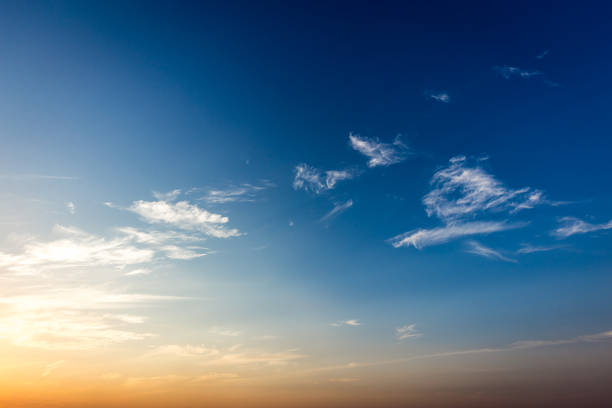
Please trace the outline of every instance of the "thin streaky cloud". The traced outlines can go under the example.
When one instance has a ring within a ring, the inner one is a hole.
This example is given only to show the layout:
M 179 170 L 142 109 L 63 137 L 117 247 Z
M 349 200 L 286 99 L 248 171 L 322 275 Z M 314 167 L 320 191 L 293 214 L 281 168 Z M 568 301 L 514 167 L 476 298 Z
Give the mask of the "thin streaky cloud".
M 482 234 L 487 234 L 514 229 L 521 228 L 528 224 L 521 222 L 509 223 L 505 221 L 477 221 L 472 222 L 452 224 L 430 229 L 419 229 L 395 236 L 389 240 L 392 246 L 396 248 L 412 246 L 418 250 L 427 246 L 442 244 L 458 238 Z
M 350 319 L 348 320 L 343 320 L 332 323 L 330 323 L 330 326 L 334 327 L 349 326 L 356 327 L 361 325 L 361 322 L 357 319 Z
M 399 341 L 410 339 L 422 336 L 422 333 L 416 329 L 416 324 L 410 324 L 395 328 L 396 339 Z
M 144 275 L 148 275 L 153 272 L 152 271 L 151 269 L 143 268 L 139 268 L 130 271 L 125 274 L 125 276 L 131 276 Z
M 350 199 L 343 203 L 336 204 L 332 210 L 330 211 L 320 219 L 321 222 L 326 221 L 338 215 L 347 210 L 353 206 L 353 202 L 352 199 Z
M 399 136 L 391 143 L 384 143 L 378 140 L 360 136 L 359 134 L 349 133 L 349 143 L 352 148 L 368 158 L 367 166 L 371 168 L 379 166 L 389 166 L 393 164 L 399 163 L 405 160 L 410 152 L 408 148 L 401 140 Z
M 426 91 L 425 94 L 426 97 L 435 101 L 443 103 L 450 103 L 451 99 L 449 94 L 447 92 L 443 91 L 436 92 L 434 91 Z
M 573 338 L 554 340 L 535 340 L 519 341 L 500 347 L 489 347 L 441 352 L 410 356 L 408 357 L 390 360 L 366 362 L 351 362 L 347 364 L 317 368 L 304 371 L 311 372 L 328 371 L 335 370 L 360 368 L 403 363 L 418 360 L 466 356 L 493 353 L 500 353 L 547 347 L 552 347 L 562 345 L 583 344 L 603 342 L 612 340 L 612 330 L 594 334 L 578 336 Z
M 606 223 L 600 224 L 592 224 L 575 217 L 564 217 L 559 220 L 559 226 L 554 230 L 550 234 L 556 237 L 562 239 L 578 234 L 585 234 L 598 231 L 612 229 L 612 220 Z
M 522 244 L 520 248 L 515 252 L 518 254 L 528 254 L 540 252 L 546 252 L 561 249 L 566 247 L 562 245 L 539 246 L 537 246 L 529 244 Z
M 241 184 L 237 186 L 232 186 L 222 189 L 210 189 L 200 200 L 204 201 L 210 204 L 223 204 L 237 202 L 253 202 L 257 200 L 258 194 L 265 190 L 275 186 L 272 182 L 265 181 L 262 183 L 257 185 L 246 183 Z
M 466 252 L 480 256 L 490 259 L 500 260 L 506 262 L 517 263 L 517 260 L 507 257 L 498 251 L 491 248 L 487 247 L 476 241 L 472 240 L 467 242 L 468 248 Z
M 120 310 L 157 304 L 163 302 L 185 299 L 180 297 L 116 292 L 102 287 L 76 287 L 58 288 L 54 286 L 37 286 L 35 292 L 29 288 L 21 289 L 16 295 L 0 297 L 0 338 L 7 339 L 15 346 L 54 350 L 95 350 L 113 344 L 143 340 L 157 336 L 153 333 L 132 329 L 133 325 L 139 325 L 145 321 L 146 317 L 113 312 Z
M 509 79 L 513 77 L 517 77 L 525 79 L 529 79 L 533 77 L 540 76 L 543 74 L 538 71 L 534 71 L 524 70 L 520 68 L 505 65 L 503 66 L 495 66 L 494 69 L 501 76 L 506 79 Z

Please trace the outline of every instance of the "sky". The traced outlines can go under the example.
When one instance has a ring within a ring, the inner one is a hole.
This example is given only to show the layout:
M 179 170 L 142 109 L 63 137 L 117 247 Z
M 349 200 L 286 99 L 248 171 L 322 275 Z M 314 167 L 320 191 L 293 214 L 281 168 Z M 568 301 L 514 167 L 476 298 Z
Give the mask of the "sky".
M 612 396 L 608 385 L 612 379 L 612 187 L 611 135 L 612 66 L 609 3 L 454 2 L 3 2 L 0 8 L 0 405 L 15 407 L 416 407 L 605 406 Z

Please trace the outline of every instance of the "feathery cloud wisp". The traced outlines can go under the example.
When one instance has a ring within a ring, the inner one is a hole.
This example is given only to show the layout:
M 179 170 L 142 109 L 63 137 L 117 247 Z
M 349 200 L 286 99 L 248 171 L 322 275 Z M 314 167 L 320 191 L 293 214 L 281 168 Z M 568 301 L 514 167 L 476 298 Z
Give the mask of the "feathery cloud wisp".
M 503 78 L 508 79 L 512 77 L 518 77 L 526 79 L 536 76 L 543 75 L 537 71 L 530 71 L 521 69 L 521 68 L 509 66 L 503 65 L 505 66 L 494 66 L 495 71 L 499 73 Z
M 428 246 L 440 244 L 462 237 L 482 234 L 486 234 L 513 229 L 520 228 L 526 225 L 525 223 L 509 223 L 502 221 L 478 221 L 464 223 L 450 224 L 440 227 L 429 229 L 421 229 L 415 230 L 392 237 L 389 241 L 395 248 L 412 246 L 418 249 Z
M 565 247 L 561 245 L 538 246 L 536 246 L 529 244 L 521 244 L 521 248 L 520 248 L 515 252 L 518 254 L 529 254 L 539 252 L 545 252 L 560 249 Z
M 132 330 L 128 325 L 140 324 L 146 319 L 142 316 L 108 313 L 109 311 L 180 299 L 176 297 L 141 294 L 131 294 L 112 292 L 107 289 L 78 287 L 73 288 L 37 287 L 34 294 L 30 291 L 0 298 L 0 338 L 7 338 L 15 346 L 31 347 L 54 350 L 79 350 L 99 348 L 109 344 L 146 339 L 155 335 L 151 333 Z
M 360 326 L 361 324 L 358 319 L 348 319 L 350 320 L 339 321 L 332 323 L 330 323 L 330 326 L 334 327 L 349 326 L 354 326 L 352 327 Z
M 464 155 L 450 158 L 448 166 L 436 171 L 431 180 L 432 190 L 424 196 L 423 203 L 428 216 L 434 215 L 443 222 L 444 226 L 428 229 L 417 229 L 393 237 L 389 241 L 394 247 L 413 246 L 418 249 L 426 246 L 444 243 L 460 237 L 490 233 L 524 227 L 526 222 L 490 221 L 471 221 L 477 217 L 490 212 L 511 214 L 543 204 L 558 204 L 547 200 L 542 192 L 528 187 L 514 190 L 505 186 L 493 176 L 478 166 L 468 166 Z
M 476 241 L 472 240 L 467 242 L 468 247 L 467 252 L 480 256 L 491 259 L 502 260 L 502 261 L 515 263 L 518 262 L 514 259 L 509 258 L 500 253 L 500 252 L 493 249 L 485 246 Z
M 336 204 L 332 210 L 325 215 L 320 219 L 321 222 L 325 221 L 338 215 L 353 206 L 353 201 L 350 199 L 343 203 Z
M 210 204 L 222 204 L 234 202 L 252 202 L 256 200 L 259 193 L 269 188 L 274 187 L 274 184 L 268 181 L 263 181 L 262 185 L 255 185 L 247 183 L 244 183 L 238 186 L 233 186 L 223 189 L 212 189 L 207 192 L 205 196 L 200 199 Z
M 528 187 L 515 190 L 506 187 L 492 175 L 479 167 L 470 167 L 466 165 L 466 158 L 461 156 L 450 159 L 450 165 L 436 172 L 432 178 L 431 183 L 434 187 L 423 199 L 428 216 L 435 215 L 446 222 L 488 211 L 498 211 L 507 210 L 514 212 L 530 208 L 547 202 L 540 190 L 534 190 Z
M 400 341 L 421 336 L 422 335 L 416 328 L 416 324 L 411 324 L 403 326 L 395 328 L 396 338 Z
M 450 103 L 450 96 L 447 92 L 443 91 L 439 92 L 431 91 L 426 91 L 425 94 L 426 97 L 435 101 L 445 103 Z
M 173 201 L 178 195 L 180 191 L 176 190 L 166 195 L 155 194 L 158 201 L 144 201 L 142 200 L 134 201 L 128 210 L 139 215 L 145 221 L 152 224 L 168 224 L 183 230 L 199 231 L 209 236 L 217 238 L 228 238 L 242 235 L 237 229 L 224 227 L 229 221 L 229 217 L 210 212 L 186 201 Z
M 559 220 L 560 226 L 551 232 L 551 235 L 561 239 L 577 234 L 584 234 L 597 231 L 612 229 L 612 220 L 606 223 L 600 224 L 592 224 L 574 217 L 564 217 Z
M 316 194 L 319 194 L 325 191 L 333 189 L 339 181 L 348 180 L 353 178 L 357 175 L 355 171 L 347 169 L 343 170 L 330 170 L 323 172 L 316 168 L 304 163 L 296 166 L 294 170 L 295 174 L 294 177 L 293 186 L 294 190 L 303 189 L 306 191 L 310 191 Z
M 405 160 L 409 152 L 408 146 L 404 145 L 398 136 L 393 143 L 385 143 L 381 142 L 377 139 L 366 138 L 356 134 L 350 133 L 349 136 L 349 143 L 352 148 L 369 158 L 367 165 L 371 168 L 379 166 L 387 166 L 401 162 Z

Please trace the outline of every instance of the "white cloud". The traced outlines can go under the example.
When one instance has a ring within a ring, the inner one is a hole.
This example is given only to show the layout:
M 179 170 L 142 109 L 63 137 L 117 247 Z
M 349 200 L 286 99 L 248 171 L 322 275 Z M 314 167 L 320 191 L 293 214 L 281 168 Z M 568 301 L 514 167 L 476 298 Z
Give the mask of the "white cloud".
M 334 188 L 339 181 L 352 179 L 356 176 L 356 172 L 348 169 L 342 170 L 328 170 L 323 173 L 318 169 L 303 163 L 296 166 L 294 172 L 293 188 L 297 190 L 302 189 L 318 194 Z
M 184 230 L 198 231 L 210 236 L 217 238 L 227 238 L 242 235 L 237 229 L 228 229 L 223 226 L 229 222 L 228 217 L 202 209 L 197 206 L 186 201 L 177 201 L 179 202 L 168 201 L 159 198 L 168 198 L 168 194 L 164 196 L 157 194 L 158 201 L 147 201 L 139 200 L 132 203 L 128 210 L 139 215 L 147 222 L 154 224 L 168 224 Z M 175 192 L 171 192 L 170 197 L 176 198 Z
M 41 271 L 61 268 L 103 266 L 111 266 L 121 268 L 126 266 L 151 262 L 156 252 L 151 249 L 136 247 L 123 237 L 107 239 L 86 233 L 71 227 L 55 226 L 55 232 L 65 236 L 62 238 L 46 242 L 32 241 L 25 244 L 22 252 L 17 254 L 9 254 L 0 252 L 0 268 L 4 267 L 11 271 L 22 273 L 40 273 Z
M 536 56 L 536 59 L 542 59 L 549 54 L 550 50 L 551 49 L 547 49 L 545 50 L 541 53 Z
M 340 214 L 348 209 L 353 206 L 353 201 L 350 199 L 343 203 L 336 204 L 333 209 L 320 219 L 320 221 L 325 221 Z
M 370 139 L 356 134 L 350 133 L 349 136 L 349 143 L 352 148 L 369 158 L 367 165 L 371 168 L 379 166 L 387 166 L 401 162 L 405 160 L 409 152 L 407 146 L 403 144 L 398 136 L 393 143 L 385 143 L 381 142 L 377 139 Z
M 416 328 L 416 324 L 411 324 L 403 326 L 395 328 L 396 338 L 400 341 L 413 338 L 418 337 L 422 335 Z
M 190 260 L 204 256 L 208 253 L 206 248 L 190 245 L 185 246 L 185 242 L 193 242 L 202 241 L 201 237 L 187 235 L 171 231 L 162 232 L 158 231 L 143 231 L 130 227 L 124 227 L 113 229 L 118 234 L 111 238 L 100 237 L 72 227 L 56 225 L 53 232 L 58 238 L 47 241 L 32 239 L 26 242 L 20 252 L 12 253 L 0 252 L 0 267 L 13 272 L 25 274 L 39 274 L 46 271 L 71 268 L 111 267 L 121 269 L 130 266 L 149 264 L 164 259 Z M 138 273 L 128 271 L 128 275 L 145 274 L 151 271 L 145 268 L 137 268 Z
M 440 244 L 462 237 L 480 234 L 487 234 L 507 230 L 523 227 L 526 223 L 511 223 L 495 221 L 479 221 L 475 222 L 471 222 L 445 225 L 445 226 L 429 229 L 420 229 L 411 231 L 392 238 L 388 241 L 396 248 L 412 246 L 418 249 L 428 246 Z
M 171 201 L 171 202 L 175 201 L 179 197 L 181 193 L 181 189 L 176 189 L 169 192 L 164 193 L 153 191 L 153 195 L 157 200 L 164 201 Z
M 574 217 L 564 217 L 559 220 L 560 226 L 551 232 L 552 235 L 561 239 L 577 234 L 584 234 L 597 231 L 612 229 L 612 220 L 606 223 L 600 224 L 592 224 Z
M 55 350 L 74 350 L 95 349 L 111 344 L 145 339 L 155 336 L 151 333 L 131 330 L 128 326 L 143 323 L 146 317 L 119 313 L 108 313 L 109 310 L 116 310 L 180 299 L 175 297 L 140 294 L 119 293 L 100 288 L 87 287 L 57 288 L 50 286 L 38 286 L 34 288 L 21 289 L 24 293 L 0 297 L 0 338 L 8 339 L 15 346 L 31 347 Z
M 139 269 L 135 269 L 126 273 L 125 276 L 148 275 L 153 271 L 151 269 L 145 268 L 137 268 Z
M 418 229 L 393 237 L 389 241 L 394 247 L 413 246 L 418 249 L 426 246 L 440 244 L 462 237 L 490 233 L 523 227 L 527 223 L 521 222 L 473 220 L 489 213 L 504 213 L 508 215 L 543 204 L 559 205 L 564 203 L 548 201 L 542 191 L 527 187 L 519 189 L 511 189 L 507 187 L 490 174 L 477 165 L 468 166 L 466 156 L 457 156 L 450 159 L 448 166 L 435 172 L 430 182 L 433 189 L 422 198 L 427 215 L 439 218 L 445 225 L 429 229 Z M 482 163 L 485 159 L 478 159 L 475 163 Z
M 541 191 L 532 189 L 528 187 L 514 190 L 506 187 L 492 175 L 479 167 L 467 167 L 465 157 L 459 156 L 451 159 L 448 166 L 437 171 L 432 178 L 431 183 L 434 188 L 424 197 L 423 201 L 428 215 L 435 215 L 442 220 L 450 221 L 488 211 L 498 211 L 507 210 L 515 212 L 548 202 Z
M 76 207 L 74 203 L 72 202 L 67 202 L 66 205 L 67 208 L 69 213 L 73 215 L 74 215 L 76 211 Z
M 450 103 L 450 97 L 448 93 L 443 91 L 442 92 L 426 91 L 425 95 L 426 95 L 427 98 L 432 99 L 438 102 L 446 103 Z
M 254 185 L 246 183 L 237 186 L 233 186 L 223 189 L 212 189 L 207 192 L 205 196 L 201 198 L 204 201 L 211 204 L 223 204 L 233 202 L 252 202 L 256 200 L 258 193 L 271 187 L 275 187 L 273 183 L 265 181 L 260 185 Z
M 354 326 L 352 327 L 360 326 L 361 324 L 358 319 L 348 319 L 350 320 L 338 321 L 330 324 L 330 326 L 334 327 L 349 326 Z
M 545 252 L 560 249 L 565 247 L 560 245 L 540 246 L 536 246 L 529 244 L 521 244 L 521 248 L 519 248 L 516 252 L 519 254 L 527 254 L 539 252 Z
M 353 171 L 345 170 L 329 170 L 325 172 L 326 176 L 325 178 L 325 182 L 327 189 L 333 189 L 338 181 L 347 180 L 354 178 L 355 174 Z
M 500 260 L 515 263 L 518 262 L 514 259 L 509 258 L 500 253 L 500 252 L 493 249 L 485 246 L 475 241 L 472 240 L 467 242 L 468 248 L 467 252 L 470 253 L 487 258 L 492 259 Z
M 515 76 L 518 77 L 528 79 L 532 77 L 542 75 L 539 71 L 530 71 L 521 69 L 517 67 L 507 66 L 500 67 L 500 66 L 493 67 L 503 78 L 508 79 Z

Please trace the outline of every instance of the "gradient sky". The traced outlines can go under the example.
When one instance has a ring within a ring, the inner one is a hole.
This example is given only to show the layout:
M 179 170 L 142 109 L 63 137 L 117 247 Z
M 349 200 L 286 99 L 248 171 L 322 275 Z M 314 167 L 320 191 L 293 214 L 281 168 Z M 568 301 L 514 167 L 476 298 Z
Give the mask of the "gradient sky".
M 1 2 L 0 6 L 0 405 L 15 407 L 317 407 L 605 406 L 612 396 L 612 274 L 612 154 L 610 105 L 612 101 L 611 6 L 605 3 L 530 3 L 218 2 Z

